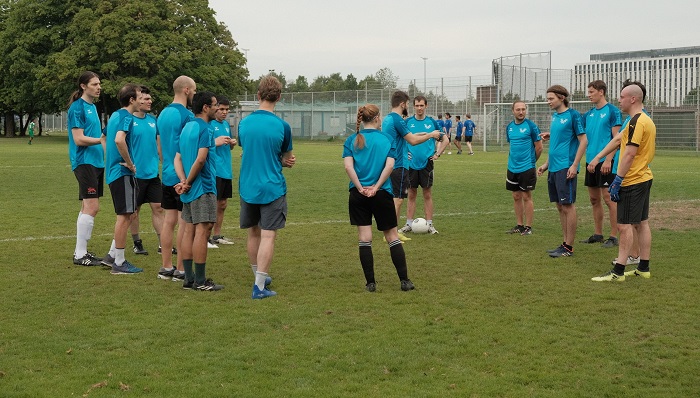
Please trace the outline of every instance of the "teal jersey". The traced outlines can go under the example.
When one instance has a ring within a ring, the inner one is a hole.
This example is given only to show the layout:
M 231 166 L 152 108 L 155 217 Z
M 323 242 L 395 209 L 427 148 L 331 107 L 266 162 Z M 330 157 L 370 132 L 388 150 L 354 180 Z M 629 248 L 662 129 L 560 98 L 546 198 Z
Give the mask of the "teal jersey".
M 133 115 L 133 130 L 130 138 L 133 161 L 136 166 L 136 178 L 141 179 L 151 179 L 157 177 L 159 172 L 159 159 L 157 141 L 158 132 L 156 118 L 149 114 L 147 114 L 142 118 Z
M 286 181 L 282 172 L 282 154 L 293 150 L 291 130 L 289 124 L 274 114 L 264 110 L 257 110 L 239 122 L 238 141 L 243 151 L 239 175 L 239 196 L 248 204 L 268 204 L 285 195 L 287 191 Z
M 382 124 L 382 132 L 393 141 L 396 152 L 396 161 L 393 169 L 402 168 L 409 168 L 407 153 L 408 154 L 407 142 L 403 138 L 409 131 L 403 118 L 395 112 L 393 112 L 384 117 Z
M 475 124 L 471 119 L 468 119 L 464 121 L 465 132 L 466 136 L 473 136 L 476 125 Z
M 421 144 L 415 145 L 408 144 L 409 159 L 409 169 L 422 170 L 427 166 L 429 159 L 435 154 L 435 140 L 431 138 Z M 429 116 L 421 120 L 415 118 L 417 117 L 413 116 L 405 120 L 410 133 L 429 133 L 438 130 L 437 122 Z
M 457 124 L 456 130 L 456 134 L 457 136 L 461 136 L 463 131 L 464 125 L 462 121 L 458 121 Z
M 608 103 L 599 109 L 593 108 L 584 114 L 582 121 L 586 134 L 588 145 L 586 151 L 586 157 L 587 161 L 593 159 L 609 143 L 612 138 L 612 128 L 621 125 L 621 113 L 619 109 L 611 104 Z M 606 158 L 603 158 L 599 161 L 603 162 Z
M 80 98 L 70 105 L 67 118 L 67 126 L 69 145 L 68 149 L 72 170 L 78 166 L 84 164 L 88 164 L 98 168 L 105 168 L 104 153 L 103 146 L 99 144 L 88 146 L 79 146 L 74 143 L 72 132 L 72 128 L 82 129 L 85 137 L 101 138 L 102 134 L 102 129 L 98 113 L 95 105 Z
M 216 183 L 214 157 L 215 147 L 213 132 L 210 125 L 200 118 L 196 118 L 184 125 L 178 141 L 178 151 L 180 154 L 183 167 L 186 177 L 189 178 L 190 171 L 198 156 L 200 148 L 207 148 L 208 152 L 206 162 L 192 182 L 190 190 L 180 195 L 180 198 L 183 203 L 190 203 L 205 194 L 210 193 L 216 194 Z
M 178 148 L 178 142 L 183 126 L 188 122 L 194 119 L 194 114 L 182 105 L 175 103 L 170 103 L 159 115 L 157 121 L 157 127 L 160 137 L 163 162 L 162 173 L 162 181 L 165 186 L 173 186 L 180 182 L 176 174 L 174 168 L 174 158 Z
M 105 175 L 107 184 L 108 184 L 124 176 L 135 175 L 132 171 L 120 164 L 126 161 L 121 155 L 118 150 L 115 140 L 118 131 L 122 131 L 126 133 L 126 142 L 131 159 L 133 160 L 132 142 L 133 116 L 128 110 L 122 108 L 113 113 L 108 121 L 106 135 L 106 166 Z
M 572 109 L 568 109 L 561 113 L 553 113 L 550 131 L 549 162 L 549 172 L 556 172 L 571 167 L 575 159 L 576 153 L 579 147 L 578 135 L 585 134 L 581 121 L 581 114 L 577 111 Z
M 215 152 L 215 157 L 216 177 L 227 179 L 232 179 L 232 164 L 231 149 L 230 145 L 224 145 L 220 146 L 217 146 Z M 211 120 L 210 124 L 213 130 L 214 139 L 221 136 L 232 137 L 230 126 L 227 120 L 220 122 L 216 120 Z
M 363 187 L 368 187 L 376 184 L 385 166 L 388 157 L 396 158 L 394 143 L 389 137 L 378 130 L 374 129 L 364 129 L 359 132 L 348 137 L 344 143 L 343 154 L 343 158 L 352 157 L 354 170 L 357 175 L 359 180 Z M 392 194 L 392 187 L 390 178 L 387 179 L 380 188 Z M 363 148 L 357 148 L 355 142 L 358 135 L 362 135 L 365 140 L 365 144 Z M 349 189 L 355 187 L 351 180 L 349 185 Z
M 521 173 L 535 167 L 536 163 L 536 156 L 534 143 L 541 140 L 540 131 L 537 125 L 528 119 L 525 119 L 522 123 L 518 124 L 513 120 L 506 128 L 506 134 L 507 140 L 510 144 L 508 162 L 508 170 L 514 173 Z

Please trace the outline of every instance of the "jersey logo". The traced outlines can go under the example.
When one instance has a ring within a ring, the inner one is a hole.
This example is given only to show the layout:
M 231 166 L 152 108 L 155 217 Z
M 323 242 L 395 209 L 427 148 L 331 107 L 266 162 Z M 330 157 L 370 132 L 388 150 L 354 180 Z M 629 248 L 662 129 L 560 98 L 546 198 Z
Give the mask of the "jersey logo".
M 412 122 L 409 126 L 410 128 L 414 128 L 415 126 L 414 122 L 413 124 Z
M 424 126 L 427 130 L 428 129 L 432 127 L 432 124 L 424 124 Z
M 606 113 L 602 113 L 601 115 L 600 113 L 600 117 L 601 119 L 606 117 L 608 115 Z
M 527 128 L 523 127 L 524 128 L 520 128 L 520 132 L 522 133 L 526 133 L 528 130 Z
M 568 119 L 560 119 L 560 123 L 563 124 L 567 123 L 568 121 Z
M 152 128 L 156 128 L 156 123 L 150 122 L 147 124 Z

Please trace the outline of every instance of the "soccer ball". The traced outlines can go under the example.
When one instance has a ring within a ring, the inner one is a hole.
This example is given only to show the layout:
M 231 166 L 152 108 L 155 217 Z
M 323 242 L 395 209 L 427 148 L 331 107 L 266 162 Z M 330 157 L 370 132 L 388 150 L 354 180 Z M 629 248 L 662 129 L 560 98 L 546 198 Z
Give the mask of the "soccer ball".
M 419 234 L 423 234 L 428 233 L 429 229 L 429 225 L 427 222 L 424 218 L 415 218 L 412 223 L 411 228 L 412 232 Z

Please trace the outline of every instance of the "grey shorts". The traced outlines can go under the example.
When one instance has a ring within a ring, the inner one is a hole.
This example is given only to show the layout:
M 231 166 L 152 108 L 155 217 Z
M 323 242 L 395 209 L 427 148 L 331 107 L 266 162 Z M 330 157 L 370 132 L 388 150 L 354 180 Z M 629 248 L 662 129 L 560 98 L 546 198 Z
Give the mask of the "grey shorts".
M 184 221 L 191 224 L 208 223 L 215 223 L 217 219 L 217 203 L 216 194 L 212 193 L 207 193 L 188 203 L 183 203 L 182 217 Z
M 245 229 L 257 226 L 264 230 L 277 230 L 285 227 L 287 214 L 287 206 L 286 195 L 284 195 L 268 204 L 252 204 L 245 202 L 242 198 L 240 201 L 240 228 Z

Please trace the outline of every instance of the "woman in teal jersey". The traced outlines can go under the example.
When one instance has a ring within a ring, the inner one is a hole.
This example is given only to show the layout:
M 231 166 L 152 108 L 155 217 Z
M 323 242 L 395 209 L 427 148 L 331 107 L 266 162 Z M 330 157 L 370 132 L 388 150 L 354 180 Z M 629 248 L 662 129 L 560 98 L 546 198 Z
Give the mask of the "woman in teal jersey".
M 376 283 L 374 275 L 374 264 L 372 250 L 372 232 L 371 228 L 373 215 L 377 225 L 377 229 L 382 231 L 389 246 L 392 259 L 401 283 L 401 290 L 406 291 L 414 289 L 413 283 L 408 279 L 405 252 L 399 239 L 397 228 L 397 221 L 394 208 L 391 184 L 388 179 L 392 172 L 396 154 L 392 140 L 380 132 L 381 121 L 379 109 L 375 104 L 368 104 L 359 108 L 356 127 L 357 133 L 351 136 L 345 141 L 343 153 L 345 169 L 350 179 L 349 213 L 351 224 L 358 226 L 360 260 L 366 280 L 366 289 L 370 292 L 376 291 Z M 360 124 L 364 124 L 364 129 L 360 130 Z

